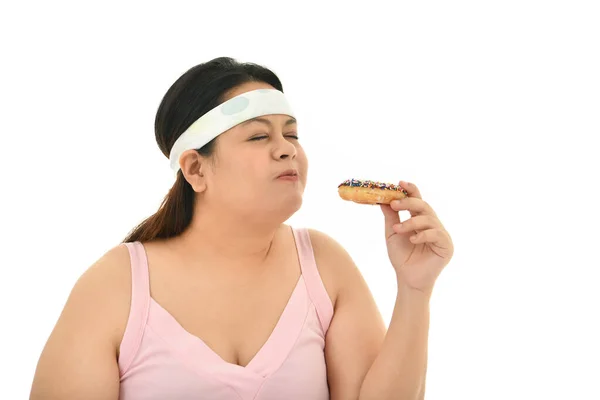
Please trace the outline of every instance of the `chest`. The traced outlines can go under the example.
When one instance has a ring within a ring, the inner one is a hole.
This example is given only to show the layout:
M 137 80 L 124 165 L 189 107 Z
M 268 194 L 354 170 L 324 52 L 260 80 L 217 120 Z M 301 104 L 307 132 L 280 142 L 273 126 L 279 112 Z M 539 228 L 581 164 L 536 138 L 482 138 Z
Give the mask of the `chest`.
M 218 356 L 226 362 L 243 366 L 247 365 L 265 344 L 275 329 L 291 298 L 298 285 L 300 274 L 281 281 L 275 285 L 262 285 L 251 291 L 230 292 L 207 291 L 203 293 L 187 293 L 183 291 L 176 293 L 168 293 L 159 291 L 153 295 L 153 299 L 173 317 L 181 328 L 199 339 Z
M 173 317 L 174 328 L 185 331 L 199 340 L 216 355 L 227 363 L 246 367 L 263 347 L 277 327 L 281 317 L 295 292 L 304 288 L 300 281 L 302 270 L 295 249 L 284 250 L 263 269 L 256 271 L 256 275 L 249 274 L 236 277 L 180 274 L 157 263 L 150 263 L 150 288 L 152 300 Z

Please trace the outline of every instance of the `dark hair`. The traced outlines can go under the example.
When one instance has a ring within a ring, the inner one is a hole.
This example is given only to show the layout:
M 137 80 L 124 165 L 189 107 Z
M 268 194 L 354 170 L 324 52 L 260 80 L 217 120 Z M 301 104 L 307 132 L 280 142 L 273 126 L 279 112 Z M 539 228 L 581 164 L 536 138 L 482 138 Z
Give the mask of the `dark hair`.
M 252 63 L 241 63 L 230 57 L 219 57 L 191 68 L 175 81 L 165 94 L 158 108 L 155 119 L 155 135 L 158 146 L 167 158 L 175 141 L 190 125 L 203 115 L 223 102 L 229 92 L 236 87 L 247 82 L 265 82 L 283 93 L 283 87 L 278 77 L 268 68 Z M 180 234 L 191 224 L 194 208 L 195 193 L 180 170 L 177 174 L 176 182 L 165 197 L 157 212 L 132 229 L 123 242 L 148 241 L 158 238 L 170 238 Z M 217 137 L 199 149 L 198 153 L 209 158 L 213 158 Z

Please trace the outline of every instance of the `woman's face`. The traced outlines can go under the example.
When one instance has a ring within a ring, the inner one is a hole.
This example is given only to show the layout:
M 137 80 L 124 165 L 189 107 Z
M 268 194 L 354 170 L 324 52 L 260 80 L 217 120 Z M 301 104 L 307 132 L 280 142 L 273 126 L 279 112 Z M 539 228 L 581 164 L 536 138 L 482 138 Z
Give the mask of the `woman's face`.
M 299 134 L 297 124 L 293 118 L 287 115 L 274 114 L 267 115 L 243 122 L 223 133 L 217 139 L 216 144 L 215 165 L 206 172 L 206 188 L 203 194 L 203 201 L 213 205 L 217 202 L 228 209 L 249 215 L 270 213 L 281 214 L 286 219 L 300 208 L 307 178 L 308 161 L 298 138 Z M 249 82 L 238 87 L 229 93 L 225 100 L 246 92 L 258 89 L 275 89 L 268 84 L 259 82 Z M 278 178 L 285 170 L 296 170 L 297 176 L 293 178 Z

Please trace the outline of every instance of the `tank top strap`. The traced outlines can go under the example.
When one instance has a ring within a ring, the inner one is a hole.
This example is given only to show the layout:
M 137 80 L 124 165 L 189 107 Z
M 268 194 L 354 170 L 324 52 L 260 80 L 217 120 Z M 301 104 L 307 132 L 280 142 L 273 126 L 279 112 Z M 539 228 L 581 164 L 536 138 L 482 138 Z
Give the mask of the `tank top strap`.
M 125 373 L 131 364 L 142 340 L 149 312 L 150 300 L 149 275 L 147 257 L 142 243 L 138 242 L 129 242 L 123 244 L 128 248 L 130 257 L 131 277 L 131 297 L 130 310 L 127 324 L 120 347 L 119 360 L 118 360 L 121 376 Z
M 320 276 L 317 266 L 312 245 L 310 239 L 308 228 L 292 228 L 296 242 L 303 277 L 307 288 L 308 294 L 316 309 L 320 324 L 324 334 L 327 332 L 333 315 L 333 305 Z

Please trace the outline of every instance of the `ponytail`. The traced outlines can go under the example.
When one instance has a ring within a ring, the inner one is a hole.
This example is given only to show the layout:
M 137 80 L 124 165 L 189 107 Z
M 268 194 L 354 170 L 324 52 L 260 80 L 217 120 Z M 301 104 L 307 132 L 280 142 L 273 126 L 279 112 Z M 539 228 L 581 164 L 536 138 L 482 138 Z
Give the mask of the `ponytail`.
M 150 241 L 159 238 L 163 239 L 178 236 L 188 227 L 192 220 L 195 196 L 195 193 L 191 186 L 186 180 L 180 170 L 179 172 L 176 181 L 165 197 L 161 205 L 156 213 L 145 220 L 133 229 L 122 242 L 133 242 L 137 241 L 144 242 Z

